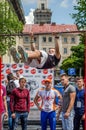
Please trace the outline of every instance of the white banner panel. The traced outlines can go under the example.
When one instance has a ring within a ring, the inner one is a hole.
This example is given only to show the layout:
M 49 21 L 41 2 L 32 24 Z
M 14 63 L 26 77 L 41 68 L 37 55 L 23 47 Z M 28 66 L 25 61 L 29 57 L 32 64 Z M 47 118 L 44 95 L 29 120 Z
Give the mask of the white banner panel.
M 8 75 L 11 71 L 14 75 L 15 77 L 15 71 L 18 70 L 19 70 L 21 75 L 25 77 L 27 80 L 27 84 L 28 88 L 30 91 L 31 102 L 30 105 L 31 103 L 31 108 L 35 108 L 35 106 L 33 100 L 35 96 L 35 95 L 40 87 L 44 87 L 44 80 L 45 78 L 49 78 L 52 79 L 52 86 L 54 82 L 53 81 L 54 73 L 53 69 L 42 69 L 42 70 L 40 69 L 32 68 L 25 64 L 19 63 L 21 64 L 3 64 L 1 65 L 2 69 L 1 68 L 2 72 L 1 74 L 2 84 L 5 84 L 5 80 L 7 79 L 7 73 Z

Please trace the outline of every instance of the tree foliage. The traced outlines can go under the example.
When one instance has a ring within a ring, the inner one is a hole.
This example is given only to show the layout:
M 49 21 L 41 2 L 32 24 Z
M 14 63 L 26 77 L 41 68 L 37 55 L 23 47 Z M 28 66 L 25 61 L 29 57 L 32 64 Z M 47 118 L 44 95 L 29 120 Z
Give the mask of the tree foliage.
M 79 74 L 80 69 L 81 67 L 83 71 L 84 61 L 84 44 L 80 44 L 77 46 L 73 46 L 71 49 L 72 53 L 71 56 L 70 56 L 62 62 L 61 69 L 65 70 L 67 73 L 68 69 L 69 68 L 76 68 L 76 72 L 78 76 Z
M 76 72 L 78 76 L 79 75 L 79 71 L 81 67 L 82 69 L 82 75 L 84 75 L 84 55 L 85 41 L 86 35 L 82 34 L 81 36 L 80 34 L 80 42 L 78 46 L 73 46 L 71 49 L 72 53 L 71 56 L 70 56 L 62 62 L 61 69 L 64 69 L 67 73 L 68 69 L 69 68 L 76 68 Z M 72 18 L 76 19 L 75 20 L 75 23 L 78 27 L 79 29 L 86 30 L 86 0 L 78 0 L 77 3 L 77 4 L 78 5 L 74 6 L 74 10 L 77 12 L 74 14 L 72 14 Z
M 77 4 L 78 5 L 74 6 L 74 11 L 75 9 L 76 13 L 72 14 L 72 18 L 76 19 L 75 20 L 75 22 L 79 28 L 80 29 L 86 29 L 86 0 L 77 0 Z
M 13 34 L 22 32 L 23 26 L 22 22 L 20 21 L 19 20 L 12 6 L 13 5 L 11 5 L 6 1 L 4 2 L 0 2 L 0 18 L 1 16 L 0 21 L 0 54 L 1 56 L 5 55 L 9 48 L 13 45 L 15 45 L 16 41 L 14 36 L 11 35 Z M 6 34 L 5 36 L 3 35 Z M 7 36 L 8 35 L 10 36 Z

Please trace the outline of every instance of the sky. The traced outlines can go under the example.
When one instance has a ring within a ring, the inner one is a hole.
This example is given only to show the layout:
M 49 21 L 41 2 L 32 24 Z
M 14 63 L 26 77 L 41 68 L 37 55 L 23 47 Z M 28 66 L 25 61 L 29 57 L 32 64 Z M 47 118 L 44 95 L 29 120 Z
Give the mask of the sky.
M 52 13 L 51 22 L 56 22 L 56 24 L 74 24 L 75 21 L 72 18 L 70 14 L 74 13 L 75 12 L 74 7 L 77 3 L 76 1 L 78 0 L 48 0 L 48 8 L 51 9 Z M 33 12 L 37 7 L 37 0 L 21 0 L 25 16 L 26 22 L 28 24 L 32 24 L 34 23 L 34 19 Z

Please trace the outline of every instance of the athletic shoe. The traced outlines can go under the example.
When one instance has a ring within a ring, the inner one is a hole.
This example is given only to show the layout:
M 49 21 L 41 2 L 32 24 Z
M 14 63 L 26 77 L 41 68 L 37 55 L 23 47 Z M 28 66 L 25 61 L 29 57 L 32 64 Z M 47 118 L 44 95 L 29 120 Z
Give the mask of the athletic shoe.
M 10 53 L 12 56 L 13 60 L 15 63 L 19 63 L 20 59 L 20 57 L 18 53 L 17 52 L 15 47 L 11 47 L 10 49 Z
M 18 52 L 20 53 L 21 57 L 21 62 L 23 63 L 27 63 L 28 59 L 28 54 L 27 54 L 22 46 L 18 46 Z

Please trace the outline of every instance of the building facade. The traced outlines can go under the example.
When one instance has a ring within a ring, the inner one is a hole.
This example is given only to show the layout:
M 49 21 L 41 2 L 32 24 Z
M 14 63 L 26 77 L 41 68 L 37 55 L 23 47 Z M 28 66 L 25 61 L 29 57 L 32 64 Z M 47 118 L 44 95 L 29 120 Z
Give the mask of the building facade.
M 33 33 L 34 35 L 34 41 L 36 45 L 36 48 L 40 50 L 46 50 L 44 51 L 48 52 L 49 48 L 54 48 L 55 46 L 55 41 L 53 33 L 56 33 L 59 38 L 59 45 L 61 56 L 61 60 L 59 65 L 60 67 L 60 65 L 64 59 L 71 55 L 71 47 L 73 46 L 77 46 L 79 43 L 79 37 L 78 33 L 73 33 L 74 31 L 78 31 L 77 26 L 75 24 L 71 25 L 63 24 L 59 25 L 55 23 L 51 23 L 51 14 L 52 14 L 50 10 L 48 13 L 49 14 L 50 12 L 49 20 L 50 18 L 50 21 L 47 21 L 48 16 L 47 15 L 46 10 L 48 10 L 48 0 L 38 0 L 38 3 L 37 8 L 34 13 L 36 16 L 37 15 L 36 11 L 37 11 L 42 14 L 41 15 L 41 16 L 43 15 L 42 11 L 45 12 L 46 16 L 45 17 L 47 18 L 42 18 L 39 14 L 38 16 L 36 17 L 41 17 L 38 19 L 40 20 L 37 20 L 35 15 L 35 20 L 36 21 L 34 22 L 38 24 L 25 24 L 24 27 L 23 31 L 21 36 L 16 36 L 16 49 L 19 44 L 23 46 L 24 46 L 25 50 L 30 50 L 31 42 L 30 33 Z M 22 11 L 21 4 L 19 4 L 21 2 L 16 3 L 18 2 L 15 0 L 15 4 L 14 5 L 13 1 L 9 0 L 13 6 L 15 10 L 19 8 L 20 6 L 20 13 L 17 14 L 20 19 L 21 17 L 21 21 L 23 20 L 23 16 L 21 15 Z M 9 52 L 6 52 L 8 53 L 4 56 L 3 57 L 3 63 L 13 63 L 13 60 Z M 41 21 L 44 20 L 46 21 Z M 18 7 L 17 5 L 18 4 Z M 24 24 L 24 21 L 23 22 Z
M 20 43 L 24 46 L 25 50 L 30 50 L 31 42 L 30 33 L 33 32 L 34 36 L 34 41 L 36 45 L 36 48 L 40 50 L 45 50 L 47 53 L 49 50 L 49 48 L 54 48 L 55 46 L 55 41 L 53 33 L 55 33 L 59 38 L 59 45 L 61 56 L 61 61 L 59 65 L 60 67 L 60 65 L 64 59 L 71 55 L 71 47 L 73 46 L 77 46 L 79 43 L 79 37 L 78 33 L 73 33 L 73 31 L 78 31 L 77 26 L 75 25 L 64 25 L 66 24 L 62 25 L 54 24 L 55 25 L 51 24 L 47 24 L 39 25 L 41 24 L 27 25 L 27 23 L 24 27 L 23 34 L 24 35 L 21 39 L 22 43 Z
M 51 24 L 42 24 L 44 25 L 36 24 L 25 24 L 22 34 L 22 36 L 18 37 L 16 37 L 16 49 L 18 45 L 20 45 L 24 46 L 25 50 L 31 50 L 31 40 L 30 33 L 33 32 L 34 36 L 34 41 L 36 45 L 36 48 L 40 50 L 45 50 L 47 53 L 49 50 L 49 48 L 54 48 L 55 46 L 55 41 L 53 33 L 56 33 L 59 38 L 59 45 L 61 56 L 61 60 L 59 65 L 60 67 L 60 65 L 64 59 L 71 55 L 71 47 L 73 46 L 77 46 L 79 43 L 79 37 L 78 33 L 73 33 L 74 31 L 78 31 L 77 26 L 75 25 L 64 25 L 66 24 L 62 25 L 54 24 L 55 25 Z M 13 63 L 12 57 L 7 52 L 7 57 L 9 58 L 5 59 L 7 58 L 3 58 L 3 62 L 6 63 Z

